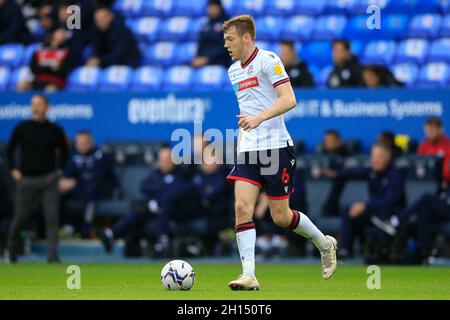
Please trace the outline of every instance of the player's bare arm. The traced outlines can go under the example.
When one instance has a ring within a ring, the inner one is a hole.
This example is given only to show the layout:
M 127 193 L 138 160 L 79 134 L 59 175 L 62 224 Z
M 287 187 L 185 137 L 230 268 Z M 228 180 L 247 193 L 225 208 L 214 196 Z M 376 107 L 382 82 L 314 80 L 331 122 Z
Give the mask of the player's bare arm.
M 255 128 L 259 126 L 262 122 L 280 115 L 285 113 L 292 109 L 296 106 L 296 98 L 290 82 L 285 83 L 280 85 L 275 88 L 278 97 L 274 104 L 270 107 L 264 111 L 256 115 L 238 115 L 236 116 L 239 120 L 238 124 L 243 130 L 248 131 Z

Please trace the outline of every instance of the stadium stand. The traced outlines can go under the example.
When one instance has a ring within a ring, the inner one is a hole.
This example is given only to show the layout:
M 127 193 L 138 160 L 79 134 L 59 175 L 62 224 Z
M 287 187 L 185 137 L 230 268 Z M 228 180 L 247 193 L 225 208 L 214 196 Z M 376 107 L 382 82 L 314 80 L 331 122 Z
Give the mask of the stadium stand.
M 331 63 L 330 40 L 343 37 L 351 39 L 354 53 L 365 63 L 379 63 L 387 66 L 396 74 L 401 74 L 403 82 L 412 87 L 425 85 L 435 87 L 447 86 L 445 79 L 437 80 L 427 79 L 428 62 L 450 63 L 448 52 L 450 28 L 449 4 L 445 1 L 434 0 L 430 1 L 381 1 L 375 2 L 383 11 L 380 30 L 371 30 L 367 28 L 367 7 L 374 2 L 361 0 L 331 1 L 327 0 L 313 1 L 262 0 L 254 1 L 237 1 L 229 0 L 224 2 L 224 7 L 229 15 L 244 13 L 253 14 L 256 18 L 259 43 L 267 42 L 266 49 L 275 50 L 281 40 L 295 40 L 300 57 L 311 65 L 318 87 L 323 86 L 322 75 Z M 165 68 L 189 64 L 196 51 L 196 42 L 205 14 L 205 0 L 190 3 L 177 1 L 139 0 L 116 0 L 113 6 L 114 10 L 123 15 L 125 22 L 137 39 L 142 52 L 141 66 L 163 67 Z M 28 64 L 32 53 L 42 44 L 35 42 L 25 47 L 20 44 L 5 44 L 0 46 L 0 66 L 10 68 L 10 73 L 15 74 L 18 69 Z M 35 20 L 29 19 L 28 25 L 36 39 L 43 32 Z M 421 70 L 421 81 L 416 81 L 416 68 L 405 68 L 404 63 L 414 63 Z M 171 89 L 171 84 L 165 80 L 161 86 L 150 86 L 148 90 Z M 11 78 L 11 83 L 0 87 L 2 91 L 15 90 L 15 79 Z M 132 88 L 136 74 L 126 78 L 129 83 L 121 88 Z M 71 79 L 77 78 L 79 71 L 76 67 L 72 72 Z M 67 90 L 80 88 L 68 84 Z M 85 49 L 84 60 L 89 56 L 89 50 Z M 397 70 L 400 63 L 402 67 L 402 73 Z M 197 85 L 190 84 L 189 87 L 196 89 Z M 141 69 L 131 71 L 136 73 Z

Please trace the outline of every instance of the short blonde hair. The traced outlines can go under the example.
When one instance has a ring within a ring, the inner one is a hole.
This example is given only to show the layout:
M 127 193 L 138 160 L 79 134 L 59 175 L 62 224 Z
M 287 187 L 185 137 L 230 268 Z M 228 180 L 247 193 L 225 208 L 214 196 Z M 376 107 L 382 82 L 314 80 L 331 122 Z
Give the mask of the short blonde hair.
M 240 15 L 235 17 L 224 22 L 222 28 L 223 32 L 225 32 L 231 28 L 231 27 L 235 27 L 238 33 L 242 36 L 246 33 L 249 33 L 253 41 L 254 40 L 256 39 L 256 31 L 255 22 L 252 16 L 248 15 Z

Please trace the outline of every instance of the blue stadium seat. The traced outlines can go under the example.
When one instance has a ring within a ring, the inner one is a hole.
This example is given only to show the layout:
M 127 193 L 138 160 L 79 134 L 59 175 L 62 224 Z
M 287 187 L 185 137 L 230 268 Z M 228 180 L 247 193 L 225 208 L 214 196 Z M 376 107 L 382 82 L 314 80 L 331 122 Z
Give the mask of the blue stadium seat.
M 384 11 L 389 1 L 390 0 L 356 0 L 354 4 L 350 8 L 350 13 L 354 15 L 355 14 L 367 14 L 367 10 L 371 5 L 375 5 L 380 8 L 382 12 L 386 12 Z M 340 2 L 344 2 L 344 7 L 345 5 L 345 1 L 347 0 L 343 0 Z
M 148 66 L 143 66 L 138 68 L 134 72 L 130 88 L 132 90 L 140 91 L 153 90 L 159 90 L 162 84 L 163 69 L 158 67 Z
M 321 70 L 320 66 L 312 64 L 309 64 L 308 66 L 308 70 L 309 70 L 313 78 L 313 79 L 315 83 L 317 78 L 318 79 Z
M 358 2 L 357 0 L 328 0 L 325 5 L 324 12 L 326 14 L 349 14 L 349 13 L 354 11 L 356 6 Z
M 17 86 L 19 82 L 24 81 L 32 81 L 33 79 L 33 74 L 32 74 L 29 66 L 22 66 L 22 67 L 15 69 L 12 73 L 11 79 L 9 83 L 8 87 L 10 91 L 14 91 L 17 90 Z
M 419 68 L 416 64 L 408 63 L 399 63 L 401 64 L 396 64 L 392 66 L 391 70 L 394 74 L 395 78 L 404 83 L 407 87 L 411 87 L 415 84 L 418 77 L 419 72 Z
M 272 44 L 270 48 L 266 50 L 276 53 L 278 55 L 280 55 L 280 47 L 281 43 L 277 42 L 277 43 Z M 294 48 L 295 46 L 296 51 L 299 52 L 301 47 L 301 44 L 299 43 L 295 43 Z
M 297 0 L 295 1 L 296 5 L 295 8 L 296 14 L 303 14 L 316 15 L 320 14 L 324 11 L 325 5 L 327 1 L 325 0 L 313 0 L 315 1 L 307 0 Z
M 361 40 L 366 39 L 364 40 L 371 39 L 381 39 L 381 34 L 380 30 L 369 30 L 367 27 L 367 20 L 368 16 L 364 15 L 358 15 L 351 18 L 347 23 L 343 32 L 347 39 Z
M 28 45 L 25 49 L 25 51 L 23 55 L 21 65 L 29 65 L 31 61 L 33 55 L 36 50 L 42 47 L 42 44 L 40 43 L 35 43 Z
M 370 64 L 372 63 L 386 65 L 390 64 L 393 60 L 396 48 L 396 43 L 394 41 L 377 40 L 379 41 L 373 41 L 368 43 L 365 49 L 363 58 L 360 61 L 365 64 Z
M 143 15 L 145 0 L 116 0 L 112 9 L 119 12 L 123 14 L 124 16 L 129 17 L 135 17 Z
M 441 0 L 443 1 L 439 1 L 439 4 L 441 12 L 445 13 L 446 14 L 450 13 L 450 1 L 446 0 Z
M 176 49 L 176 51 L 175 60 L 177 64 L 190 64 L 191 60 L 196 56 L 198 45 L 196 42 L 186 42 L 188 43 L 183 43 L 178 45 Z
M 164 21 L 161 27 L 160 32 L 160 39 L 166 41 L 188 41 L 188 33 L 192 31 L 190 27 L 192 27 L 192 20 L 187 17 L 179 16 L 175 16 L 177 17 L 172 17 Z
M 447 0 L 391 0 L 387 1 L 387 5 L 382 12 L 390 13 L 414 14 L 419 12 L 422 13 L 441 13 L 441 2 L 445 2 Z
M 174 4 L 173 5 L 174 0 L 145 0 L 144 3 L 143 11 L 143 15 L 147 16 L 168 17 L 172 15 L 172 12 Z
M 272 51 L 273 43 L 266 41 L 261 41 L 257 40 L 254 45 L 260 49 L 271 51 Z
M 295 0 L 266 0 L 266 13 L 272 15 L 277 15 L 290 16 L 294 15 L 295 11 Z
M 426 37 L 435 38 L 438 34 L 440 30 L 441 26 L 442 19 L 441 15 L 437 14 L 425 14 L 419 15 L 414 16 L 410 23 L 408 34 L 409 37 Z
M 308 63 L 313 63 L 322 66 L 328 65 L 332 64 L 331 51 L 331 43 L 328 41 L 319 41 L 317 42 L 311 42 L 305 45 L 301 48 L 300 57 Z
M 157 42 L 156 44 L 148 46 L 146 50 L 144 50 L 144 55 L 143 64 L 149 64 L 161 66 L 167 66 L 175 64 L 176 47 L 176 43 L 172 42 Z
M 34 39 L 43 39 L 45 36 L 46 32 L 42 27 L 40 23 L 39 19 L 28 19 L 26 22 L 27 27 L 29 30 Z
M 117 66 L 111 66 L 103 70 L 99 79 L 98 88 L 100 90 L 107 91 L 124 90 L 128 89 L 132 79 L 133 72 L 131 68 L 127 66 L 121 66 L 115 65 Z
M 158 35 L 160 30 L 161 20 L 156 17 L 142 17 L 144 18 L 134 19 L 127 23 L 130 28 L 138 41 L 143 42 L 154 42 L 158 40 Z
M 432 42 L 429 54 L 427 60 L 429 62 L 443 61 L 450 62 L 450 38 L 444 38 L 442 39 L 436 40 Z
M 281 29 L 283 25 L 283 21 L 282 18 L 270 16 L 265 16 L 267 17 L 256 18 L 257 35 L 257 39 L 265 41 L 278 41 L 280 38 Z
M 366 44 L 364 41 L 354 40 L 355 41 L 351 41 L 351 49 L 354 55 L 355 55 L 358 57 L 362 56 L 364 52 Z
M 207 66 L 197 70 L 195 75 L 194 84 L 194 89 L 201 90 L 219 89 L 223 88 L 226 82 L 228 82 L 228 74 L 225 68 L 221 66 Z
M 1 67 L 0 65 L 0 91 L 6 91 L 8 88 L 9 80 L 10 82 L 11 73 L 10 69 L 7 67 Z
M 266 0 L 241 0 L 237 2 L 236 1 L 235 10 L 235 14 L 249 14 L 256 17 L 256 16 L 260 16 L 264 13 L 265 3 Z
M 313 18 L 305 15 L 299 15 L 288 18 L 287 21 L 282 26 L 281 38 L 288 40 L 298 40 L 307 41 L 310 39 L 314 26 L 315 22 Z
M 448 86 L 450 78 L 450 66 L 443 62 L 435 62 L 424 65 L 420 70 L 419 79 L 417 85 L 423 87 L 444 87 Z
M 165 74 L 164 85 L 164 90 L 190 90 L 194 77 L 194 72 L 192 68 L 188 66 L 174 66 L 167 70 Z
M 323 16 L 316 20 L 313 35 L 314 40 L 329 40 L 337 38 L 340 38 L 345 27 L 347 20 L 345 16 L 341 15 L 332 15 L 328 16 Z
M 101 68 L 89 66 L 84 66 L 75 69 L 69 76 L 68 80 L 67 89 L 77 91 L 94 91 L 97 87 L 101 72 Z
M 204 16 L 206 13 L 206 9 L 207 1 L 205 0 L 197 0 L 195 1 L 175 1 L 173 8 L 172 14 L 175 15 L 195 16 Z
M 317 78 L 315 78 L 315 82 L 316 84 L 319 88 L 323 88 L 327 87 L 327 83 L 328 77 L 331 72 L 333 68 L 334 67 L 330 65 L 321 69 L 319 73 Z
M 228 16 L 232 17 L 232 16 L 236 15 L 236 12 L 238 4 L 241 1 L 239 0 L 222 0 L 222 3 L 225 10 L 228 15 Z
M 422 0 L 419 5 L 420 5 L 420 12 L 427 13 L 442 13 L 441 5 L 445 2 L 448 2 L 448 0 L 426 0 L 428 1 Z
M 6 44 L 1 46 L 0 47 L 0 66 L 17 67 L 21 65 L 23 55 L 25 50 L 23 45 L 19 44 Z
M 442 23 L 441 29 L 440 32 L 440 36 L 443 37 L 450 37 L 450 14 L 445 16 L 444 17 Z M 450 4 L 450 1 L 449 2 Z
M 396 63 L 407 62 L 416 63 L 420 64 L 424 62 L 429 50 L 429 43 L 427 40 L 419 39 L 409 39 L 404 41 L 400 42 L 397 48 L 396 59 L 395 57 Z
M 390 15 L 382 15 L 381 22 L 381 29 L 377 30 L 381 32 L 379 36 L 382 39 L 402 39 L 406 37 L 406 32 L 408 28 L 409 22 L 409 16 L 400 14 L 392 14 Z M 368 31 L 373 31 L 372 29 Z
M 373 40 L 380 39 L 384 39 L 388 40 L 395 39 L 400 39 L 405 37 L 409 19 L 407 15 L 382 15 L 381 20 L 380 29 L 369 29 L 367 25 L 368 19 L 368 15 L 359 15 L 350 19 L 346 26 L 344 33 L 347 38 L 359 40 L 365 39 L 365 40 L 369 39 Z
M 396 0 L 392 1 L 393 0 L 389 1 L 385 9 L 387 11 L 385 12 L 393 13 L 415 14 L 418 11 L 420 11 L 419 6 L 421 7 L 425 2 L 426 1 L 416 0 Z

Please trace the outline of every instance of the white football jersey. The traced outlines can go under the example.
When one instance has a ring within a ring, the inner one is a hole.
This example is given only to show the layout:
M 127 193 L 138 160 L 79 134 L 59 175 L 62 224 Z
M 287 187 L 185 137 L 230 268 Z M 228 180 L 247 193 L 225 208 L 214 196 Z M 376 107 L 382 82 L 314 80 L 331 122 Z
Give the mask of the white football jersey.
M 277 100 L 277 94 L 275 88 L 279 85 L 290 81 L 283 65 L 280 59 L 275 53 L 257 48 L 256 47 L 253 53 L 244 65 L 239 61 L 235 62 L 228 70 L 228 75 L 231 82 L 239 104 L 240 114 L 247 115 L 255 115 L 269 108 Z M 282 148 L 293 145 L 292 140 L 286 128 L 283 114 L 263 122 L 256 128 L 249 131 L 242 130 L 241 143 L 240 141 L 239 152 L 265 150 Z

